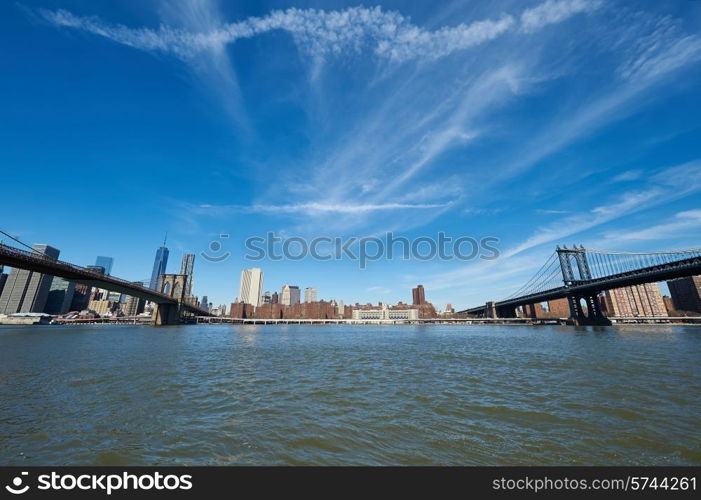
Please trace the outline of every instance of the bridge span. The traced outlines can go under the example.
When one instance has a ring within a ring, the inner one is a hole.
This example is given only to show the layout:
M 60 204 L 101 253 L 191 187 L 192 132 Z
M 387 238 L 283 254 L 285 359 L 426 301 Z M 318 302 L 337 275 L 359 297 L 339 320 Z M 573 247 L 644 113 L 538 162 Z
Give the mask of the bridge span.
M 610 323 L 601 310 L 598 295 L 605 290 L 661 281 L 701 274 L 701 249 L 644 253 L 606 251 L 580 248 L 558 247 L 536 274 L 520 288 L 507 298 L 459 311 L 459 314 L 473 315 L 483 317 L 516 317 L 516 308 L 558 299 L 567 299 L 572 322 L 579 324 L 606 324 Z
M 180 300 L 172 295 L 173 290 L 170 288 L 170 294 L 148 288 L 137 282 L 132 282 L 100 273 L 96 271 L 70 263 L 58 260 L 37 252 L 26 251 L 0 243 L 0 264 L 13 268 L 23 269 L 62 278 L 69 281 L 120 293 L 150 301 L 156 304 L 153 317 L 153 323 L 157 325 L 173 324 L 179 322 L 181 315 L 186 314 L 197 316 L 208 316 L 210 313 L 196 305 Z

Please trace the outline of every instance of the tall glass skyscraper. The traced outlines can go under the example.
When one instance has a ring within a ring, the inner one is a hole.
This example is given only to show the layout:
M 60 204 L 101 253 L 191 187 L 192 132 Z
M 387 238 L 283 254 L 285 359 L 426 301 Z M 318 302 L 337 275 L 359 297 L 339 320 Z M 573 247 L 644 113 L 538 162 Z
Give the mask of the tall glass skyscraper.
M 166 272 L 167 263 L 168 259 L 169 251 L 167 247 L 165 247 L 165 240 L 164 242 L 164 246 L 159 247 L 156 253 L 154 264 L 152 272 L 151 279 L 149 286 L 152 289 L 157 290 L 160 276 Z
M 103 268 L 106 275 L 111 275 L 112 268 L 114 259 L 111 257 L 102 256 L 98 256 L 96 259 L 95 266 L 99 266 Z

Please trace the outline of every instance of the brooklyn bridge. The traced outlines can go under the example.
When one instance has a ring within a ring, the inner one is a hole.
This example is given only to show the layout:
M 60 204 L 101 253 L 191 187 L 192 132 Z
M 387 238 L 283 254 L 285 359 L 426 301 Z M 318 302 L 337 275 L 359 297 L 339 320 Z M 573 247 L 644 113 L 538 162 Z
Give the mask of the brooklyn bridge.
M 140 298 L 150 302 L 154 303 L 153 323 L 157 325 L 173 324 L 181 321 L 184 316 L 210 316 L 209 312 L 192 303 L 188 302 L 185 297 L 186 283 L 181 280 L 186 277 L 179 275 L 163 275 L 161 281 L 156 289 L 147 288 L 140 282 L 129 281 L 101 273 L 91 269 L 55 259 L 39 252 L 23 250 L 0 243 L 0 265 L 6 265 L 10 267 L 48 275 L 83 284 Z
M 560 299 L 567 299 L 570 319 L 576 324 L 610 324 L 609 320 L 604 316 L 599 299 L 599 293 L 611 289 L 701 274 L 701 249 L 639 253 L 587 249 L 582 246 L 570 248 L 558 246 L 536 273 L 516 291 L 506 298 L 463 310 L 458 313 L 493 318 L 512 318 L 517 316 L 517 308 L 529 309 L 540 303 Z

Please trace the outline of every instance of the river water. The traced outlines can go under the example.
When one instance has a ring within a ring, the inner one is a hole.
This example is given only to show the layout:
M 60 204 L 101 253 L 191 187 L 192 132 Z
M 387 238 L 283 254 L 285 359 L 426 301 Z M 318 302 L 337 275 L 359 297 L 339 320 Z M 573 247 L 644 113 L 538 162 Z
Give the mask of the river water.
M 497 326 L 272 326 L 197 325 L 167 327 L 89 325 L 79 326 L 0 327 L 0 465 L 54 465 L 71 464 L 128 465 L 281 464 L 532 465 L 701 464 L 701 328 L 678 326 L 559 327 Z

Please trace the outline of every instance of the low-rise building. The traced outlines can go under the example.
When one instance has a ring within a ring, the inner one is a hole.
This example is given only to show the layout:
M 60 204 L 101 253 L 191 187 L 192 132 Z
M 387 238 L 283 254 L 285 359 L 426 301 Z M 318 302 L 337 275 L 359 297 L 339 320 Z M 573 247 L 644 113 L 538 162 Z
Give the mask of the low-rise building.
M 382 320 L 386 321 L 397 320 L 419 320 L 419 310 L 415 308 L 390 309 L 386 304 L 382 303 L 379 308 L 363 308 L 353 309 L 352 314 L 352 319 L 357 320 Z

